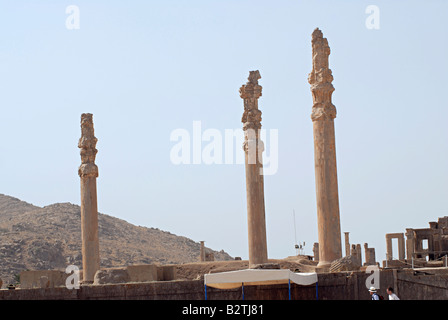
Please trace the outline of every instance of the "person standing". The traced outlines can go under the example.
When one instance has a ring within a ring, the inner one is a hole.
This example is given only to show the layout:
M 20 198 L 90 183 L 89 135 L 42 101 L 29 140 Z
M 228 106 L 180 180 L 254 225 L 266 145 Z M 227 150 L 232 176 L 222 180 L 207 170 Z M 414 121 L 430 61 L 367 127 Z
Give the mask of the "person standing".
M 369 292 L 371 296 L 371 300 L 381 300 L 379 295 L 378 295 L 377 291 L 375 287 L 370 287 Z
M 394 290 L 393 288 L 389 286 L 386 291 L 389 296 L 389 300 L 400 300 L 396 294 L 395 295 Z

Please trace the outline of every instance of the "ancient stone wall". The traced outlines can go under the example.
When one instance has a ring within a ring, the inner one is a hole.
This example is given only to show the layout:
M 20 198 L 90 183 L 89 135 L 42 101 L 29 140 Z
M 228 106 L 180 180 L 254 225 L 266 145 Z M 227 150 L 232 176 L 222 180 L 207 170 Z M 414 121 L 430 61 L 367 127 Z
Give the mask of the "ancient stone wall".
M 78 289 L 69 290 L 63 287 L 55 288 L 33 289 L 0 290 L 0 300 L 16 299 L 64 299 L 68 300 L 81 299 L 123 299 L 172 300 L 205 300 L 204 282 L 197 280 L 190 281 L 173 281 L 142 283 L 133 283 L 109 285 L 94 285 L 82 286 Z M 421 299 L 432 300 L 448 300 L 448 281 L 446 269 L 439 269 L 437 275 L 435 271 L 428 270 L 417 272 L 410 270 L 386 270 L 380 272 L 379 293 L 387 298 L 386 290 L 387 286 L 393 286 L 398 296 L 403 300 Z M 370 274 L 363 272 L 343 272 L 339 273 L 318 274 L 318 300 L 369 300 L 370 296 L 366 286 L 366 281 Z M 288 285 L 271 285 L 269 286 L 248 286 L 244 287 L 245 300 L 288 300 Z M 242 289 L 223 290 L 207 288 L 207 296 L 209 300 L 242 300 Z M 316 285 L 302 286 L 291 284 L 291 298 L 297 300 L 316 300 Z

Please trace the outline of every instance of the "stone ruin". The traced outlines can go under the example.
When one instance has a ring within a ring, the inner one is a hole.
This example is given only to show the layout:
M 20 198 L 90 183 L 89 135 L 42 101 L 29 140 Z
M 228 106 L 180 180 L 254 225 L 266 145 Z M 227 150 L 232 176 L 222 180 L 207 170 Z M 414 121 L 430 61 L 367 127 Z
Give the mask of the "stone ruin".
M 365 261 L 363 264 L 361 244 L 350 244 L 349 236 L 349 232 L 344 232 L 345 236 L 345 256 L 332 262 L 329 271 L 331 272 L 352 271 L 363 270 L 369 266 L 379 266 L 375 259 L 375 248 L 369 248 L 367 243 L 364 243 L 364 251 Z M 318 246 L 317 242 L 314 246 Z
M 135 265 L 118 268 L 111 268 L 101 269 L 96 272 L 92 284 L 97 285 L 126 283 L 130 282 L 135 283 L 139 283 L 157 281 L 170 281 L 176 279 L 176 267 L 171 265 L 164 266 L 148 264 L 149 265 Z M 20 289 L 46 288 L 65 287 L 67 279 L 70 275 L 61 270 L 34 270 L 30 271 L 24 271 L 20 273 Z M 79 270 L 79 276 L 81 280 L 83 277 L 83 270 Z M 81 283 L 81 285 L 86 285 L 86 283 Z
M 312 34 L 312 70 L 308 77 L 311 88 L 313 103 L 311 117 L 313 128 L 318 230 L 318 242 L 313 245 L 314 260 L 320 272 L 333 272 L 358 270 L 366 266 L 377 265 L 374 248 L 370 248 L 364 242 L 365 262 L 362 262 L 361 244 L 349 244 L 349 233 L 345 231 L 345 257 L 342 253 L 335 141 L 334 121 L 337 111 L 330 98 L 334 92 L 332 71 L 329 67 L 330 46 L 317 27 Z M 177 277 L 173 267 L 149 265 L 109 269 L 100 269 L 96 180 L 98 176 L 98 168 L 95 163 L 97 139 L 94 135 L 92 114 L 81 114 L 81 136 L 78 146 L 81 150 L 81 165 L 78 171 L 81 183 L 81 219 L 83 268 L 81 272 L 83 284 L 97 284 L 127 282 L 173 280 Z M 261 155 L 265 147 L 260 139 L 261 113 L 258 107 L 258 100 L 262 93 L 262 88 L 258 83 L 260 71 L 250 71 L 247 83 L 238 90 L 244 102 L 244 112 L 242 118 L 244 137 L 247 209 L 249 252 L 249 267 L 254 268 L 277 268 L 277 265 L 268 263 L 265 215 L 263 167 Z M 436 261 L 448 254 L 448 217 L 444 217 L 435 222 L 430 222 L 430 229 L 406 229 L 406 246 L 403 233 L 386 234 L 387 252 L 386 264 L 392 265 L 394 261 L 406 262 L 405 255 L 405 247 L 407 251 L 407 259 Z M 61 271 L 25 271 L 20 275 L 28 287 L 48 287 L 55 286 L 66 278 Z M 214 261 L 213 253 L 208 252 L 201 240 L 199 262 Z M 394 259 L 392 251 L 392 241 L 395 237 L 399 242 L 398 259 Z M 428 246 L 423 248 L 423 240 L 428 241 Z
M 214 253 L 207 249 L 204 244 L 205 243 L 204 241 L 200 241 L 200 253 L 199 260 L 200 262 L 215 261 Z
M 328 63 L 330 48 L 320 29 L 315 29 L 312 35 L 313 68 L 308 78 L 311 88 L 313 99 L 312 115 L 315 151 L 317 203 L 319 236 L 321 245 L 319 249 L 319 264 L 321 268 L 328 268 L 332 261 L 341 257 L 339 212 L 335 150 L 334 120 L 337 111 L 331 101 L 331 95 L 334 89 L 331 83 L 333 79 Z M 266 233 L 263 168 L 261 155 L 264 150 L 264 145 L 260 138 L 261 120 L 261 112 L 258 107 L 258 100 L 262 93 L 262 88 L 259 84 L 260 71 L 250 71 L 247 83 L 238 90 L 244 102 L 243 122 L 246 178 L 249 252 L 249 266 L 256 268 L 275 268 L 268 261 Z M 98 175 L 98 168 L 95 163 L 97 139 L 94 135 L 93 114 L 86 113 L 81 115 L 81 137 L 78 144 L 82 162 L 78 171 L 81 183 L 81 222 L 83 271 L 82 276 L 82 284 L 90 284 L 118 279 L 125 282 L 132 278 L 128 272 L 136 268 L 109 270 L 100 270 L 96 179 Z M 207 253 L 202 240 L 199 261 L 214 261 L 213 254 Z M 46 286 L 59 276 L 40 275 Z M 147 277 L 155 279 L 155 271 L 150 271 Z
M 429 222 L 429 228 L 417 229 L 406 229 L 406 247 L 408 252 L 407 257 L 408 260 L 413 257 L 417 259 L 421 259 L 426 258 L 430 261 L 439 260 L 443 257 L 446 257 L 448 253 L 448 216 L 440 217 L 437 222 Z M 423 240 L 427 240 L 427 248 L 423 248 Z
M 437 222 L 429 222 L 429 228 L 421 228 L 417 229 L 411 228 L 407 228 L 405 233 L 392 233 L 386 234 L 386 247 L 387 249 L 386 258 L 383 262 L 383 267 L 394 268 L 425 267 L 437 267 L 448 266 L 448 216 L 443 217 L 439 217 Z M 397 256 L 395 256 L 392 247 L 392 239 L 398 239 L 398 249 Z M 426 246 L 423 245 L 425 241 Z
M 364 243 L 365 261 L 364 266 L 374 265 L 378 265 L 377 264 L 375 256 L 375 248 L 370 248 L 368 247 L 368 243 Z
M 429 228 L 406 228 L 406 233 L 389 233 L 385 235 L 386 243 L 386 260 L 382 260 L 382 267 L 398 269 L 420 267 L 448 267 L 448 216 L 439 217 L 437 222 L 429 222 Z M 360 244 L 349 244 L 349 232 L 344 232 L 345 236 L 345 256 L 332 262 L 329 272 L 352 271 L 361 270 L 368 266 L 380 264 L 376 261 L 374 248 L 369 248 L 367 243 L 364 243 L 364 251 L 365 259 L 363 264 Z M 319 243 L 314 243 L 313 251 L 315 261 L 319 261 Z M 397 239 L 398 248 L 397 253 L 393 252 L 392 240 Z

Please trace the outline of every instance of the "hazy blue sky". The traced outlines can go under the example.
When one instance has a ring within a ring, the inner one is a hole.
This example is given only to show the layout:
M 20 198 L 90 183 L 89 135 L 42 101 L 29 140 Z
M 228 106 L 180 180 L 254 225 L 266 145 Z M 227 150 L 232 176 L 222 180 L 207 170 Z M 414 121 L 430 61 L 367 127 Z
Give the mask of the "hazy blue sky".
M 281 258 L 295 254 L 293 210 L 296 214 L 297 240 L 306 242 L 305 253 L 312 254 L 312 243 L 317 241 L 317 228 L 311 112 L 312 100 L 307 77 L 311 69 L 311 35 L 316 26 L 322 30 L 331 48 L 330 65 L 334 78 L 333 102 L 339 112 L 335 121 L 341 221 L 342 232 L 349 231 L 351 242 L 375 246 L 377 261 L 385 259 L 385 233 L 405 232 L 406 227 L 424 228 L 438 217 L 448 215 L 447 124 L 448 53 L 447 1 L 163 1 L 54 1 L 1 1 L 0 6 L 0 192 L 42 206 L 58 202 L 80 203 L 78 168 L 80 157 L 77 145 L 80 134 L 80 114 L 86 112 L 93 113 L 97 139 L 98 191 L 99 211 L 139 225 L 158 228 L 199 241 L 216 250 L 224 249 L 233 256 L 248 257 L 244 165 L 175 165 L 170 161 L 171 131 L 181 128 L 192 133 L 193 121 L 201 121 L 202 129 L 237 129 L 242 127 L 243 102 L 238 93 L 239 87 L 246 82 L 249 70 L 260 70 L 263 94 L 258 103 L 263 115 L 262 128 L 279 130 L 278 173 L 264 177 L 269 258 Z M 380 9 L 380 29 L 366 29 L 366 6 L 374 4 Z M 68 5 L 79 6 L 80 29 L 66 29 Z M 242 140 L 235 147 L 240 153 Z

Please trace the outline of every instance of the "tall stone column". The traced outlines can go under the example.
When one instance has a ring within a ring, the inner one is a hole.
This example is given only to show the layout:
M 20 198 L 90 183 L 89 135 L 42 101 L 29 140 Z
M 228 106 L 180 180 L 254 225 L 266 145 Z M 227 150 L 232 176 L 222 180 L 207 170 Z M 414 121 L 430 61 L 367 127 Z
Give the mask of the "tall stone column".
M 313 122 L 314 145 L 315 161 L 315 176 L 317 205 L 318 237 L 320 251 L 319 258 L 319 267 L 329 267 L 333 261 L 342 257 L 341 240 L 340 221 L 336 159 L 335 141 L 334 120 L 336 116 L 336 109 L 331 100 L 331 96 L 334 90 L 332 83 L 333 79 L 332 73 L 329 67 L 329 62 L 330 48 L 327 41 L 320 30 L 316 28 L 312 35 L 312 42 L 313 68 L 308 78 L 311 88 L 313 103 L 311 118 Z
M 81 224 L 82 246 L 83 274 L 83 283 L 93 283 L 95 273 L 99 270 L 100 266 L 99 248 L 98 227 L 97 193 L 96 186 L 96 179 L 98 176 L 98 168 L 95 163 L 95 159 L 97 151 L 96 147 L 97 139 L 94 135 L 94 131 L 92 114 L 85 113 L 81 115 L 81 128 L 82 134 L 78 144 L 80 151 L 82 163 L 79 168 L 78 172 L 81 180 Z
M 250 71 L 247 83 L 240 88 L 240 96 L 244 101 L 244 112 L 242 117 L 243 129 L 245 133 L 245 140 L 243 146 L 245 153 L 246 186 L 247 198 L 247 211 L 248 227 L 249 249 L 249 267 L 253 266 L 257 264 L 263 264 L 268 262 L 267 251 L 266 228 L 265 217 L 264 188 L 262 153 L 264 150 L 264 145 L 260 138 L 261 120 L 261 112 L 258 108 L 258 98 L 261 96 L 262 88 L 257 82 L 261 77 L 258 71 Z

